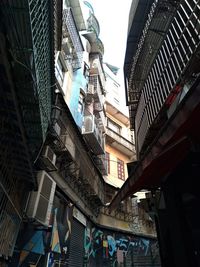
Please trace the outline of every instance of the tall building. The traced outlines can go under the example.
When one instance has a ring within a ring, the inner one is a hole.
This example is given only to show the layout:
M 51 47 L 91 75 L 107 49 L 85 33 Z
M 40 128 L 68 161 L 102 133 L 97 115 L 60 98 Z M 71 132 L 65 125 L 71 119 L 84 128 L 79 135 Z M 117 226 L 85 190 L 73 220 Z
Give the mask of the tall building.
M 200 6 L 198 1 L 164 1 L 160 0 L 144 1 L 133 1 L 130 12 L 126 54 L 125 56 L 124 69 L 126 84 L 127 103 L 129 108 L 131 128 L 135 130 L 137 160 L 127 181 L 111 203 L 112 208 L 118 205 L 121 200 L 141 189 L 146 189 L 150 190 L 148 202 L 144 203 L 149 211 L 155 218 L 159 240 L 162 266 L 200 266 L 199 245 L 199 223 L 197 217 L 197 212 L 200 202 L 197 183 L 200 171 L 199 156 L 199 141 L 200 134 L 198 120 L 200 108 L 199 91 L 199 65 L 200 27 L 199 14 Z
M 128 109 L 124 106 L 123 97 L 123 89 L 120 85 L 118 81 L 119 79 L 117 75 L 117 68 L 109 64 L 104 64 L 104 68 L 106 79 L 106 91 L 105 108 L 107 120 L 106 131 L 106 145 L 105 152 L 106 150 L 107 168 L 107 176 L 105 177 L 105 181 L 116 187 L 120 188 L 123 184 L 128 175 L 127 163 L 135 160 L 133 152 L 135 148 L 133 142 L 133 133 L 130 129 L 129 117 L 128 116 Z
M 112 177 L 108 176 L 108 158 L 105 151 L 116 156 L 118 167 L 114 169 L 118 172 L 117 181 L 123 181 L 127 174 L 126 163 L 132 160 L 130 150 L 134 147 L 129 141 L 130 136 L 125 137 L 127 118 L 123 112 L 113 115 L 118 109 L 108 101 L 105 109 L 106 84 L 106 73 L 103 66 L 104 45 L 99 38 L 100 27 L 94 11 L 89 2 L 80 0 L 52 1 L 25 1 L 1 1 L 1 15 L 0 36 L 1 40 L 0 69 L 1 79 L 0 84 L 1 118 L 0 171 L 0 266 L 41 266 L 66 266 L 70 267 L 124 265 L 133 264 L 133 257 L 139 261 L 141 256 L 145 257 L 146 262 L 152 261 L 157 255 L 155 230 L 152 221 L 143 209 L 139 208 L 136 201 L 131 198 L 114 212 L 110 212 L 108 204 L 119 189 Z M 107 128 L 106 110 L 110 119 L 120 124 L 122 129 L 121 136 L 114 131 L 110 123 L 110 137 Z M 109 145 L 104 144 L 108 138 Z
M 36 190 L 38 185 L 36 180 L 33 162 L 37 159 L 41 146 L 45 139 L 50 119 L 52 103 L 52 92 L 51 87 L 53 83 L 54 71 L 54 47 L 59 47 L 59 32 L 56 26 L 57 22 L 55 18 L 60 19 L 59 9 L 59 5 L 57 1 L 48 1 L 44 0 L 36 3 L 33 1 L 1 1 L 0 6 L 0 104 L 0 179 L 0 266 L 5 266 L 13 255 L 15 248 L 16 240 L 25 216 L 24 212 L 30 190 Z

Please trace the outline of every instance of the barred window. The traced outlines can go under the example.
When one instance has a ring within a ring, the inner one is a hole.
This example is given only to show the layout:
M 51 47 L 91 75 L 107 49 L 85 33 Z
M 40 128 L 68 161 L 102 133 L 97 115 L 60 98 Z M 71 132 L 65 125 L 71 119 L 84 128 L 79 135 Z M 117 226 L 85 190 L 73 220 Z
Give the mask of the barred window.
M 80 92 L 78 104 L 78 112 L 81 113 L 83 112 L 84 102 L 84 94 L 81 92 Z
M 118 173 L 118 178 L 122 180 L 125 180 L 124 163 L 122 160 L 118 159 L 117 159 Z

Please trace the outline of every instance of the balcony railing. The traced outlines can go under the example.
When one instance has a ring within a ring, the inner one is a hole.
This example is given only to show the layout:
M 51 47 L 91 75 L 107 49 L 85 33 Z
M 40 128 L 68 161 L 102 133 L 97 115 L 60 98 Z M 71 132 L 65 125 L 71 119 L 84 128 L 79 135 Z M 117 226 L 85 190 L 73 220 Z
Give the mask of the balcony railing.
M 110 137 L 115 141 L 126 148 L 132 152 L 134 151 L 134 148 L 135 150 L 134 144 L 133 144 L 122 136 L 111 129 L 107 127 L 106 132 L 106 134 Z
M 76 69 L 81 67 L 83 54 L 83 46 L 80 38 L 79 33 L 77 30 L 75 22 L 70 8 L 66 8 L 68 9 L 63 10 L 63 25 L 65 38 L 68 37 L 69 37 L 72 43 L 72 47 L 73 51 L 71 61 L 73 68 L 75 68 Z
M 200 22 L 198 16 L 200 7 L 194 0 L 189 2 L 185 0 L 179 6 L 174 18 L 156 57 L 143 88 L 138 106 L 136 117 L 136 133 L 139 141 L 138 146 L 138 150 L 141 150 L 146 136 L 150 127 L 155 121 L 158 114 L 162 108 L 171 92 L 179 85 L 182 80 L 190 80 L 194 72 L 195 74 L 195 64 L 191 65 L 189 71 L 186 71 L 191 62 L 194 55 L 198 50 L 200 45 L 200 41 L 199 37 L 200 31 Z
M 89 84 L 93 85 L 94 89 L 94 95 L 95 99 L 99 101 L 102 105 L 103 104 L 103 100 L 104 88 L 103 89 L 101 82 L 100 84 L 99 76 L 97 75 L 90 75 L 89 78 Z
M 69 186 L 79 194 L 81 190 L 83 193 L 82 195 L 88 197 L 84 200 L 87 205 L 91 202 L 91 205 L 96 206 L 104 204 L 104 185 L 103 180 L 98 173 L 94 167 L 93 162 L 89 157 L 86 152 L 76 134 L 71 128 L 72 127 L 67 127 L 67 123 L 69 123 L 69 119 L 64 111 L 56 124 L 57 126 L 51 127 L 47 140 L 47 142 L 51 147 L 57 156 L 56 165 L 58 168 L 60 174 Z M 92 126 L 89 130 L 93 129 Z
M 95 54 L 91 56 L 90 57 L 91 64 L 90 69 L 90 75 L 95 75 L 93 74 L 99 75 L 100 81 L 100 82 L 102 86 L 103 92 L 105 89 L 105 78 L 102 65 L 100 60 L 99 56 L 98 56 Z
M 132 210 L 126 211 L 128 210 L 124 210 L 120 207 L 114 211 L 112 211 L 110 212 L 109 208 L 105 207 L 104 206 L 101 210 L 101 213 L 110 217 L 114 219 L 112 220 L 122 220 L 122 221 L 130 223 L 132 230 L 135 234 L 149 234 L 153 236 L 157 235 L 156 234 L 155 229 L 155 224 L 145 211 L 140 208 L 136 207 L 132 207 Z

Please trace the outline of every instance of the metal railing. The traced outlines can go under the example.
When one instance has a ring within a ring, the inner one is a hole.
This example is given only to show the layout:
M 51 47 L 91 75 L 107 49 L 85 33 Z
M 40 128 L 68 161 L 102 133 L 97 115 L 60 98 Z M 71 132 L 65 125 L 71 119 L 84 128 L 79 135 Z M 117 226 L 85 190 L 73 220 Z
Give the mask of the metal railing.
M 118 134 L 111 129 L 107 127 L 106 130 L 106 134 L 116 141 L 120 144 L 122 145 L 131 151 L 134 151 L 134 145 L 132 143 L 122 136 Z
M 181 2 L 172 23 L 160 48 L 154 63 L 152 66 L 141 93 L 136 116 L 136 134 L 138 137 L 139 143 L 138 149 L 141 150 L 144 141 L 149 128 L 153 123 L 164 104 L 171 91 L 180 83 L 184 76 L 189 78 L 190 73 L 184 73 L 194 54 L 199 47 L 200 43 L 199 35 L 200 31 L 200 22 L 198 14 L 199 14 L 200 6 L 194 0 L 189 2 L 186 0 Z
M 91 65 L 90 69 L 90 73 L 91 75 L 94 74 L 99 75 L 100 80 L 99 80 L 102 86 L 103 92 L 105 89 L 105 78 L 103 69 L 100 58 L 96 54 L 91 56 L 90 57 Z
M 32 34 L 32 40 L 34 61 L 35 75 L 35 85 L 37 90 L 39 101 L 39 107 L 41 119 L 41 123 L 43 131 L 43 137 L 45 137 L 48 125 L 50 119 L 51 109 L 51 90 L 50 92 L 51 84 L 51 72 L 53 65 L 51 68 L 51 36 L 50 31 L 51 27 L 50 16 L 50 8 L 48 0 L 43 0 L 37 3 L 33 0 L 29 1 L 30 19 Z
M 68 8 L 63 10 L 63 26 L 65 33 L 70 39 L 73 45 L 73 53 L 71 61 L 73 68 L 75 68 L 76 69 L 81 67 L 83 55 L 83 48 L 82 43 L 80 38 L 79 33 L 76 27 L 76 26 L 72 13 L 71 8 Z
M 14 168 L 15 168 L 10 160 L 10 150 L 9 145 L 3 152 L 3 156 L 0 157 L 0 254 L 6 258 L 11 257 L 14 249 L 14 247 L 22 219 L 20 202 L 23 194 L 17 191 L 17 181 L 14 177 Z M 2 146 L 1 151 L 2 153 Z
M 69 121 L 68 115 L 64 111 L 59 120 L 59 125 L 61 130 L 58 136 L 52 128 L 51 135 L 55 136 L 57 141 L 51 142 L 51 147 L 54 143 L 53 148 L 57 154 L 63 154 L 62 158 L 62 162 L 60 170 L 60 174 L 73 190 L 77 190 L 78 194 L 82 191 L 85 198 L 88 199 L 91 197 L 96 197 L 100 202 L 104 203 L 104 186 L 103 181 L 94 167 L 92 161 L 86 152 L 84 147 L 72 128 L 68 126 L 67 122 Z M 94 126 L 90 125 L 88 126 L 88 130 L 92 130 Z
M 89 84 L 92 84 L 94 87 L 94 96 L 101 104 L 102 106 L 103 102 L 103 96 L 104 90 L 101 83 L 100 84 L 99 76 L 95 74 L 96 75 L 90 75 L 89 78 Z

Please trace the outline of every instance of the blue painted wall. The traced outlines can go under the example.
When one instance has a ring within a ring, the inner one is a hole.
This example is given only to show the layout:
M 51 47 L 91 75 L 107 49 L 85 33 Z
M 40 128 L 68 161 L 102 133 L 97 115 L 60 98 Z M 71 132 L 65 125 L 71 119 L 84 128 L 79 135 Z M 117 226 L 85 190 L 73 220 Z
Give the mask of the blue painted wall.
M 74 73 L 73 80 L 71 97 L 69 105 L 70 110 L 75 121 L 77 125 L 81 128 L 82 128 L 83 116 L 83 111 L 81 114 L 78 110 L 78 104 L 80 92 L 81 87 L 84 91 L 86 91 L 86 87 L 88 82 L 84 75 L 83 74 L 83 70 L 82 68 L 77 70 Z

